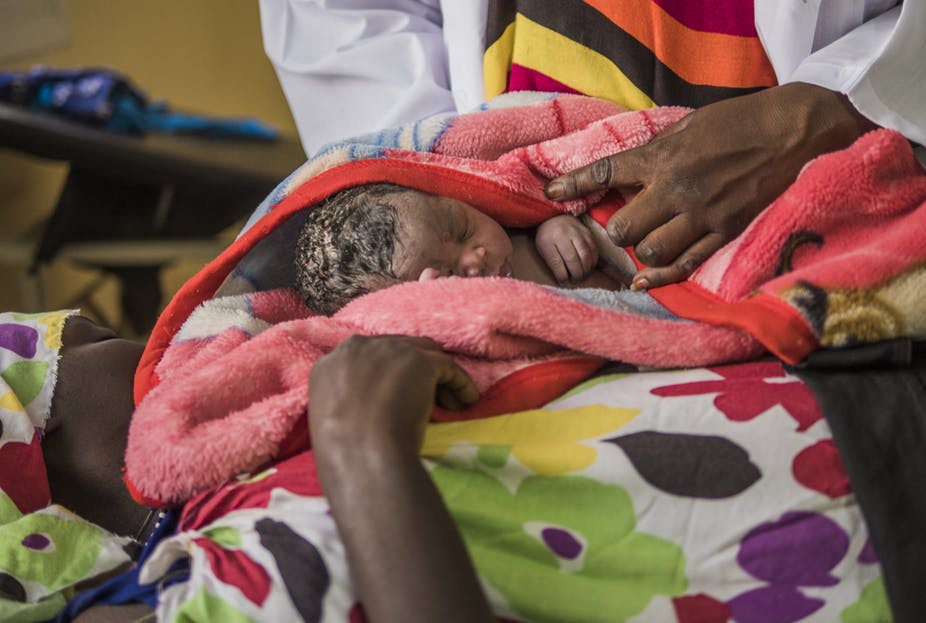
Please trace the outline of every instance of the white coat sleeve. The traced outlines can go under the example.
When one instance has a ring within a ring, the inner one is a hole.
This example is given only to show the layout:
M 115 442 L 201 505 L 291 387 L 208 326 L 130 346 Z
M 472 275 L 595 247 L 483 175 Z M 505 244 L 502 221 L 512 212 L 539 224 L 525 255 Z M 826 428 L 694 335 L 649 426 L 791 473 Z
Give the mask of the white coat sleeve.
M 303 147 L 309 156 L 326 143 L 398 125 L 436 113 L 455 110 L 447 69 L 447 55 L 441 27 L 439 0 L 260 0 L 261 25 L 265 51 L 275 69 L 295 120 Z
M 815 84 L 846 94 L 855 107 L 864 115 L 879 125 L 900 131 L 911 140 L 922 145 L 926 143 L 926 3 L 921 0 L 907 0 L 856 27 L 827 45 L 809 54 L 788 74 L 778 76 L 781 82 L 800 81 Z

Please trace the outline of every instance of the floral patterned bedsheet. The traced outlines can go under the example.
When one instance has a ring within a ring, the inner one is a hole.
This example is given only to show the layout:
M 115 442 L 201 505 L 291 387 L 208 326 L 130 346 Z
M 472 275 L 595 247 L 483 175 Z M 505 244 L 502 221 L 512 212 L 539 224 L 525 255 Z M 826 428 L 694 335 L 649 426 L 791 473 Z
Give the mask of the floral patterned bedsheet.
M 131 539 L 116 536 L 57 505 L 50 505 L 50 491 L 40 443 L 48 420 L 55 385 L 62 330 L 66 319 L 75 312 L 60 311 L 40 314 L 0 313 L 0 620 L 7 623 L 48 620 L 56 615 L 80 583 L 108 574 L 131 562 L 126 548 Z
M 866 526 L 822 414 L 805 384 L 772 361 L 712 368 L 608 374 L 596 377 L 542 409 L 473 421 L 430 425 L 421 456 L 457 522 L 497 616 L 515 621 L 785 622 L 880 622 L 892 620 L 877 558 L 869 541 Z M 161 543 L 142 569 L 142 580 L 157 581 L 178 558 L 190 558 L 190 579 L 163 590 L 157 612 L 162 621 L 363 621 L 363 616 L 348 575 L 344 551 L 315 476 L 313 456 L 307 451 L 258 474 L 247 475 L 192 500 L 185 508 L 177 535 Z

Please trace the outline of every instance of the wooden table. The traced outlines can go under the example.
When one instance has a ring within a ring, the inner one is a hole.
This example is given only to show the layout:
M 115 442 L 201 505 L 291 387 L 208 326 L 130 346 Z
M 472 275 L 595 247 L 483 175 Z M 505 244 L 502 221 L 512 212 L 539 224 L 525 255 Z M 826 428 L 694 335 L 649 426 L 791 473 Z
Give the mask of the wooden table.
M 152 245 L 169 246 L 176 240 L 178 252 L 192 241 L 209 239 L 251 212 L 276 185 L 306 160 L 298 140 L 284 138 L 275 142 L 153 134 L 142 137 L 113 134 L 50 116 L 0 104 L 0 146 L 36 156 L 70 163 L 68 174 L 51 217 L 46 223 L 33 258 L 33 269 L 52 260 L 71 244 L 120 243 L 98 256 L 107 258 L 96 267 L 116 275 L 121 280 L 123 312 L 137 334 L 147 332 L 156 318 L 162 298 L 158 274 L 165 262 L 149 251 Z

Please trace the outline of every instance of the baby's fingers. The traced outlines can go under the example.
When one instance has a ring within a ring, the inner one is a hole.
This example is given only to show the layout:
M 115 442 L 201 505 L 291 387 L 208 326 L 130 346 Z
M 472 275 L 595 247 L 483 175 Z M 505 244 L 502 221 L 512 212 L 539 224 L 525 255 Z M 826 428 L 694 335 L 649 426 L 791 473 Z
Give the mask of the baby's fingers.
M 549 244 L 538 244 L 537 250 L 546 264 L 550 271 L 558 282 L 565 282 L 569 276 L 565 260 L 561 255 L 559 250 L 555 245 Z
M 599 256 L 598 248 L 595 242 L 591 231 L 585 229 L 581 238 L 575 240 L 574 243 L 577 253 L 581 256 L 584 272 L 583 277 L 593 271 L 598 264 Z
M 591 251 L 582 239 L 577 238 L 567 243 L 567 248 L 561 253 L 569 273 L 569 278 L 574 282 L 581 281 L 590 271 Z M 597 257 L 595 257 L 595 263 L 597 263 Z

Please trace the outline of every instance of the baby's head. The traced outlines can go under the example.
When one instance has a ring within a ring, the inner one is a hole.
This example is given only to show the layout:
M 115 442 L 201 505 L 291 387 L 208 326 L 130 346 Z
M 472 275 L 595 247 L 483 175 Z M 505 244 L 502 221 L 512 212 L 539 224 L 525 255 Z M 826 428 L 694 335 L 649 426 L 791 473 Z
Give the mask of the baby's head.
M 451 276 L 511 276 L 511 240 L 497 222 L 464 202 L 390 184 L 378 183 L 349 188 L 332 196 L 322 205 L 310 210 L 297 244 L 296 253 L 297 285 L 310 308 L 317 313 L 330 314 L 358 296 L 404 281 L 425 280 Z

